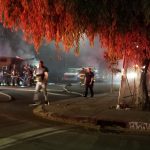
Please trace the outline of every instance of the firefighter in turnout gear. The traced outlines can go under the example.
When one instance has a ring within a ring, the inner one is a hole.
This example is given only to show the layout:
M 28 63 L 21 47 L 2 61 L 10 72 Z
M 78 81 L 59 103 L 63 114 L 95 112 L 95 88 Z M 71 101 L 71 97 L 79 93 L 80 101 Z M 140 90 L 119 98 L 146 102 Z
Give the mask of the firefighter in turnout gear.
M 91 68 L 88 68 L 86 73 L 84 83 L 85 81 L 85 90 L 84 97 L 87 97 L 88 93 L 88 89 L 90 89 L 91 97 L 95 96 L 94 95 L 93 87 L 94 85 L 94 73 Z
M 33 101 L 35 102 L 31 105 L 37 105 L 43 103 L 43 101 L 40 101 L 39 98 L 40 91 L 42 90 L 44 97 L 44 104 L 49 104 L 49 102 L 47 96 L 47 91 L 48 75 L 48 71 L 47 67 L 44 66 L 44 62 L 43 61 L 39 61 L 39 65 L 36 69 L 34 73 L 36 78 L 36 84 L 34 96 Z
M 18 84 L 18 80 L 19 74 L 16 64 L 13 64 L 11 71 L 11 85 L 13 86 L 17 86 Z
M 84 85 L 85 76 L 86 72 L 86 70 L 87 69 L 83 68 L 82 69 L 79 73 L 80 82 L 80 86 Z

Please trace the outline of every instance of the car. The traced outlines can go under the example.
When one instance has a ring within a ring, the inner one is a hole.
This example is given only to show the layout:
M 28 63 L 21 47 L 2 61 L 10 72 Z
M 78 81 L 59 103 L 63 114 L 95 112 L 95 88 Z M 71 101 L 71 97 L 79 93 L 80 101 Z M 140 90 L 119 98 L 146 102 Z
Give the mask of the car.
M 63 80 L 69 82 L 79 82 L 83 77 L 84 79 L 84 76 L 82 72 L 82 69 L 85 68 L 85 69 L 90 68 L 88 67 L 84 67 L 80 68 L 68 68 L 66 72 L 64 74 Z M 101 79 L 100 75 L 100 71 L 96 68 L 94 67 L 89 67 L 92 68 L 92 70 L 94 73 L 95 77 L 95 81 L 99 81 Z
M 66 72 L 64 74 L 64 78 L 63 76 L 64 81 L 79 81 L 79 72 L 80 72 L 82 68 L 68 68 Z

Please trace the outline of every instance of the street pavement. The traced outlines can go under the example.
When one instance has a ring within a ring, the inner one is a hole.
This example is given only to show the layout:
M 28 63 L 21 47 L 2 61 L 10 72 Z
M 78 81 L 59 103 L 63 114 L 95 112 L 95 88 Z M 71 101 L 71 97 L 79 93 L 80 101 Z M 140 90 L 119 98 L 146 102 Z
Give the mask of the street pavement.
M 107 97 L 109 93 L 104 93 L 100 91 L 100 94 L 96 94 L 94 98 L 87 98 L 81 97 L 82 91 L 77 84 L 72 86 L 76 90 L 75 86 L 78 86 L 78 91 L 69 91 L 72 89 L 65 89 L 65 85 L 50 85 L 48 91 L 48 97 L 52 105 L 48 106 L 29 107 L 29 105 L 32 101 L 34 87 L 30 88 L 10 87 L 0 87 L 0 143 L 0 149 L 18 150 L 33 149 L 40 150 L 42 149 L 47 150 L 51 149 L 56 150 L 60 149 L 71 150 L 77 149 L 80 150 L 89 150 L 110 149 L 119 150 L 134 149 L 145 150 L 149 149 L 149 136 L 146 131 L 146 135 L 136 134 L 122 134 L 121 129 L 123 128 L 119 123 L 118 128 L 120 130 L 112 130 L 112 125 L 111 128 L 107 122 L 107 128 L 104 119 L 108 121 L 104 112 L 115 111 L 116 99 L 117 93 L 114 93 L 114 96 L 110 94 L 108 100 L 104 98 Z M 103 118 L 99 118 L 103 121 L 103 127 L 101 122 L 96 121 L 96 117 L 101 113 Z M 98 129 L 100 132 L 96 130 L 88 130 L 91 128 Z M 15 97 L 11 101 L 8 96 Z M 50 108 L 56 109 L 55 113 Z M 119 110 L 121 111 L 128 112 L 128 110 Z M 33 115 L 33 111 L 38 114 Z M 86 128 L 81 128 L 80 126 L 84 126 Z M 59 121 L 66 122 L 65 124 Z M 121 134 L 114 134 L 118 132 Z M 110 103 L 111 100 L 114 103 Z M 62 112 L 62 116 L 58 116 L 61 114 Z M 42 114 L 42 117 L 38 117 Z M 94 117 L 94 120 L 90 119 Z M 109 129 L 109 132 L 105 132 Z M 116 128 L 115 124 L 113 127 Z M 53 105 L 55 107 L 50 107 Z M 97 116 L 94 114 L 97 113 Z M 145 116 L 150 117 L 144 114 Z M 45 117 L 46 119 L 41 118 Z M 75 116 L 73 119 L 73 115 Z M 119 111 L 115 112 L 118 113 Z M 50 121 L 55 120 L 57 121 Z
M 83 127 L 97 129 L 102 131 L 125 132 L 140 132 L 148 134 L 150 133 L 150 112 L 148 111 L 144 111 L 135 109 L 131 107 L 126 107 L 123 109 L 116 109 L 118 95 L 118 91 L 114 91 L 113 93 L 108 92 L 102 93 L 104 92 L 97 93 L 93 98 L 89 97 L 85 98 L 86 97 L 82 97 L 83 88 L 79 89 L 74 87 L 79 85 L 74 84 L 74 85 L 68 87 L 68 86 L 64 87 L 68 93 L 78 94 L 78 97 L 76 97 L 55 102 L 51 101 L 49 106 L 40 105 L 33 110 L 34 114 L 50 120 L 55 120 L 55 121 L 78 125 Z M 128 101 L 132 100 L 128 97 Z M 77 89 L 79 90 L 74 90 Z
M 48 93 L 54 96 L 49 98 L 50 104 L 49 106 L 42 105 L 36 106 L 38 107 L 33 107 L 33 113 L 38 116 L 51 120 L 55 121 L 68 123 L 70 124 L 82 126 L 88 128 L 92 128 L 97 129 L 102 131 L 125 132 L 136 131 L 149 134 L 150 128 L 150 111 L 145 111 L 137 110 L 133 108 L 127 107 L 124 109 L 116 109 L 118 94 L 117 87 L 111 94 L 108 87 L 104 94 L 104 83 L 101 85 L 96 85 L 100 87 L 99 93 L 98 90 L 93 98 L 89 97 L 86 98 L 82 96 L 84 89 L 77 84 L 73 84 L 72 86 L 67 86 L 59 84 L 54 86 L 55 85 L 49 84 Z M 14 100 L 5 90 L 5 94 L 3 91 L 5 87 L 2 87 L 3 90 L 0 90 L 0 102 L 9 101 Z M 28 93 L 30 91 L 34 92 L 34 88 L 14 88 L 13 90 L 20 90 L 24 90 Z M 63 97 L 63 99 L 59 100 L 54 100 L 56 96 Z M 66 97 L 65 92 L 71 95 L 72 94 L 73 96 Z M 31 98 L 29 101 L 31 102 Z M 7 89 L 10 87 L 5 88 Z M 28 103 L 28 101 L 25 102 Z

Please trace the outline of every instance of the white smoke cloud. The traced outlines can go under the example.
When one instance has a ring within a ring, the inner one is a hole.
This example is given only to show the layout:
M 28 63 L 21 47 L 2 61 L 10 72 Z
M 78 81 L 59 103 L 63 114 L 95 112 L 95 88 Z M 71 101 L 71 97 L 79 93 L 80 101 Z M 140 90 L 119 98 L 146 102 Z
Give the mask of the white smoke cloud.
M 23 36 L 21 31 L 16 32 L 12 32 L 8 29 L 5 29 L 0 23 L 0 57 L 4 56 L 7 57 L 13 57 L 18 56 L 24 59 L 33 58 L 35 55 L 33 45 L 31 45 L 27 43 L 23 40 Z
M 6 43 L 0 44 L 0 57 L 6 56 L 5 57 L 7 56 L 8 57 L 13 57 L 14 55 L 9 43 L 7 41 Z

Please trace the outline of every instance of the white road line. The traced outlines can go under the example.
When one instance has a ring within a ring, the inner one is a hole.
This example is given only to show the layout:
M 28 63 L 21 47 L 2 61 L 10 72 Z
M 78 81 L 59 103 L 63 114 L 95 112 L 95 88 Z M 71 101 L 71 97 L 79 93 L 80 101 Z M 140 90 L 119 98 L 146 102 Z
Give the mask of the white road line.
M 65 90 L 59 90 L 51 89 L 47 89 L 47 91 L 54 91 L 59 92 L 63 92 Z
M 18 91 L 32 92 L 36 92 L 35 91 L 34 89 L 20 89 L 14 88 L 10 88 L 10 91 L 11 90 Z M 50 95 L 55 95 L 60 96 L 58 95 L 63 96 L 68 96 L 65 94 L 56 93 L 52 92 L 49 92 L 51 90 L 48 90 L 48 93 Z M 0 91 L 0 94 L 2 94 L 6 96 L 9 96 L 11 100 L 11 96 L 7 95 L 9 94 L 1 93 Z M 9 90 L 9 88 L 6 89 L 8 89 Z M 57 92 L 57 91 L 56 90 L 56 92 Z
M 44 129 L 39 129 L 26 132 L 18 134 L 8 137 L 4 138 L 0 138 L 0 149 L 3 149 L 17 144 L 22 143 L 25 141 L 30 140 L 31 140 L 44 137 L 47 136 L 61 133 L 66 132 L 68 131 L 66 129 L 52 128 L 42 128 Z
M 64 89 L 62 90 L 48 89 L 47 88 L 48 94 L 55 95 L 68 96 L 64 94 L 54 93 L 55 92 L 61 92 L 66 91 L 67 93 L 74 94 L 82 96 L 83 94 L 76 92 L 68 91 L 70 90 L 66 89 L 64 85 L 59 85 Z M 9 90 L 19 91 L 32 92 L 36 91 L 34 90 L 36 89 L 28 89 L 21 87 L 23 88 L 19 87 L 21 88 L 7 87 L 3 87 L 1 88 L 0 86 L 0 89 L 9 89 L 7 90 L 11 89 Z M 54 92 L 51 92 L 52 91 Z
M 74 94 L 82 96 L 83 94 L 76 92 L 69 91 L 66 87 L 62 88 L 68 93 Z
M 11 96 L 2 92 L 0 92 L 0 94 L 5 96 L 9 98 L 10 101 L 12 98 Z
M 3 88 L 0 87 L 1 90 L 8 90 L 21 91 L 25 91 L 34 92 L 36 90 L 34 89 L 27 89 L 22 87 L 22 89 L 20 86 L 20 88 L 6 87 L 1 87 Z M 53 89 L 47 89 L 47 91 L 52 91 L 59 92 L 63 92 L 65 90 L 59 90 L 55 89 L 57 90 Z
M 57 93 L 47 92 L 48 95 L 52 95 L 63 96 L 68 96 L 65 94 L 61 94 Z

